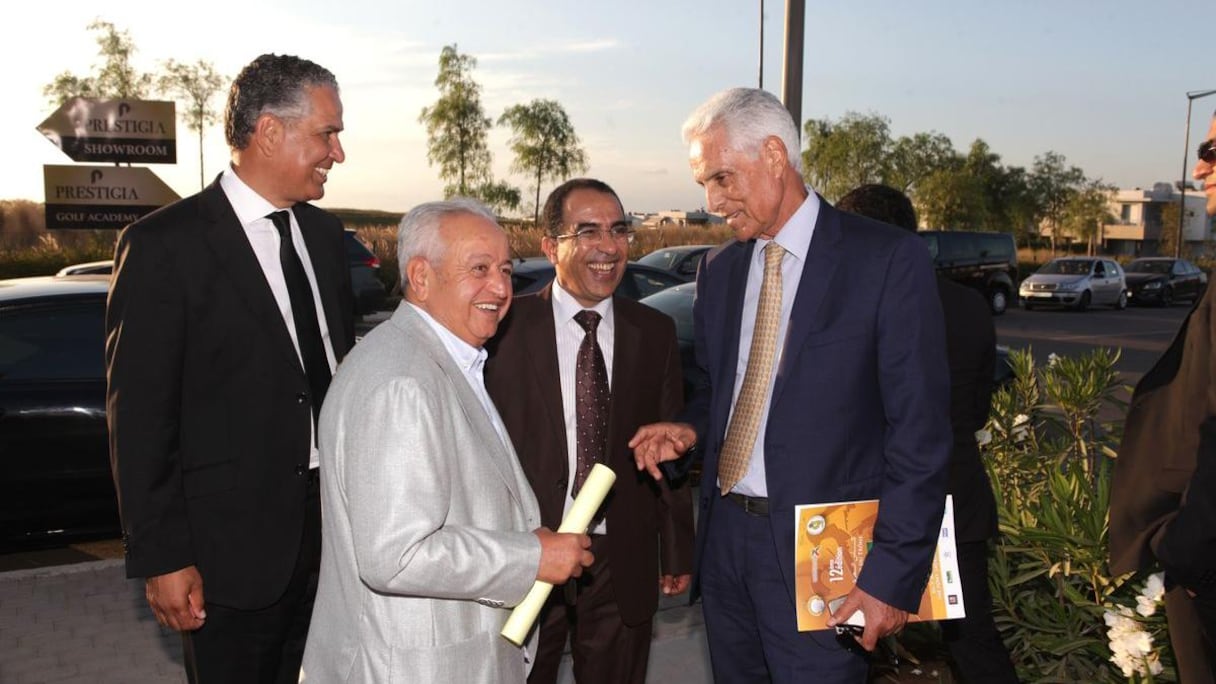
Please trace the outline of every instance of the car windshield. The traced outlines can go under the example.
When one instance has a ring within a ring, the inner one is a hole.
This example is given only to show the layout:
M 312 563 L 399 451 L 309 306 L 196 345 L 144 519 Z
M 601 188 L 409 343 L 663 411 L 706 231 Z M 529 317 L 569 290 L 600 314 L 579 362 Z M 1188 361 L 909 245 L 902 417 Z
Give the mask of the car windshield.
M 1132 262 L 1126 267 L 1126 271 L 1130 273 L 1142 273 L 1165 274 L 1170 273 L 1172 266 L 1172 262 L 1167 260 L 1137 260 Z
M 1045 274 L 1074 275 L 1086 275 L 1090 273 L 1093 262 L 1086 260 L 1054 260 L 1041 267 L 1038 273 Z
M 672 269 L 680 253 L 673 250 L 657 250 L 646 255 L 638 259 L 637 263 L 646 265 L 661 269 L 668 270 Z

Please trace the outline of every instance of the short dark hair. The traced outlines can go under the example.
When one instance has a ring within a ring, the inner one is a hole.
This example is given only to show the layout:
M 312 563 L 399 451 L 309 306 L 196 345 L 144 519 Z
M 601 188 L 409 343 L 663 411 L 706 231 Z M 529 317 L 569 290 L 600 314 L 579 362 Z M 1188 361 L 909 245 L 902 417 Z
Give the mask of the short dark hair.
M 329 87 L 338 92 L 337 80 L 330 71 L 308 60 L 288 55 L 263 54 L 242 69 L 231 85 L 225 112 L 225 137 L 231 149 L 238 150 L 248 146 L 258 119 L 264 112 L 286 119 L 300 118 L 308 115 L 311 104 L 307 98 L 307 90 L 314 87 Z
M 560 234 L 564 221 L 563 210 L 564 202 L 568 195 L 577 190 L 586 189 L 610 195 L 615 199 L 623 211 L 623 206 L 617 193 L 608 185 L 600 180 L 589 178 L 577 178 L 566 181 L 553 190 L 547 198 L 541 213 L 541 222 L 546 234 L 552 237 Z
M 878 184 L 866 184 L 853 189 L 837 202 L 836 207 L 841 210 L 861 215 L 915 232 L 918 226 L 917 216 L 913 204 L 905 194 L 895 188 Z

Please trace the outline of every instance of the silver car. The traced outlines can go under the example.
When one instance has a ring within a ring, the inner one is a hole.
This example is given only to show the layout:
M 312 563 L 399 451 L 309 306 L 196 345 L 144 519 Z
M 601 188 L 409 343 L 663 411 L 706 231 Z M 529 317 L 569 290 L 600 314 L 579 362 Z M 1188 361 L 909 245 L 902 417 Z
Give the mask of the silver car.
M 1019 293 L 1023 308 L 1027 310 L 1043 305 L 1055 305 L 1071 307 L 1081 312 L 1092 305 L 1109 305 L 1116 309 L 1124 309 L 1128 301 L 1124 270 L 1114 260 L 1096 257 L 1065 257 L 1053 259 L 1021 283 Z

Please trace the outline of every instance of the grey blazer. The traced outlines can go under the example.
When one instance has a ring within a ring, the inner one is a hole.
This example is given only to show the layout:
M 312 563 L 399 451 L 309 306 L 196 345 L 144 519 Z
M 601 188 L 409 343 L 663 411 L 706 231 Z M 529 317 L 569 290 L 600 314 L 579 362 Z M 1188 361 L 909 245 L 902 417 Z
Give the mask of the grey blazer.
M 525 682 L 523 652 L 498 634 L 510 611 L 529 591 L 539 566 L 540 543 L 531 531 L 540 525 L 537 504 L 510 444 L 501 439 L 462 373 L 426 321 L 404 302 L 389 320 L 364 337 L 339 368 L 325 400 L 320 422 L 320 467 L 323 519 L 323 547 L 319 586 L 304 658 L 301 682 Z

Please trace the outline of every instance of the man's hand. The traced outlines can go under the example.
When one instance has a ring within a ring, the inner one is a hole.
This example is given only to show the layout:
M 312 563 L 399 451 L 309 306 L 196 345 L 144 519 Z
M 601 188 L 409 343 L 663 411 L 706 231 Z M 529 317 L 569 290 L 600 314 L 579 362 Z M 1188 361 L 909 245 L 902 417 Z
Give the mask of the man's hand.
M 541 558 L 536 579 L 556 585 L 566 582 L 569 578 L 581 576 L 584 567 L 590 566 L 594 560 L 593 554 L 588 550 L 591 543 L 590 537 L 585 534 L 556 533 L 542 526 L 533 532 L 541 542 Z
M 845 600 L 829 619 L 827 625 L 831 627 L 842 624 L 855 612 L 860 610 L 865 618 L 864 630 L 858 642 L 866 651 L 873 651 L 879 639 L 897 632 L 903 628 L 907 621 L 908 616 L 907 612 L 884 603 L 859 588 L 855 587 L 847 596 Z
M 638 470 L 647 470 L 655 480 L 662 480 L 662 473 L 658 466 L 661 462 L 677 460 L 696 444 L 697 436 L 692 426 L 686 423 L 664 422 L 641 426 L 627 445 L 634 450 L 636 466 Z
M 197 568 L 192 565 L 170 573 L 146 578 L 145 587 L 146 598 L 158 622 L 162 625 L 177 631 L 191 631 L 200 628 L 204 623 L 206 616 L 204 608 L 203 583 Z
M 664 595 L 671 596 L 679 595 L 687 590 L 691 583 L 691 574 L 674 575 L 666 574 L 659 577 L 659 582 L 660 590 Z

